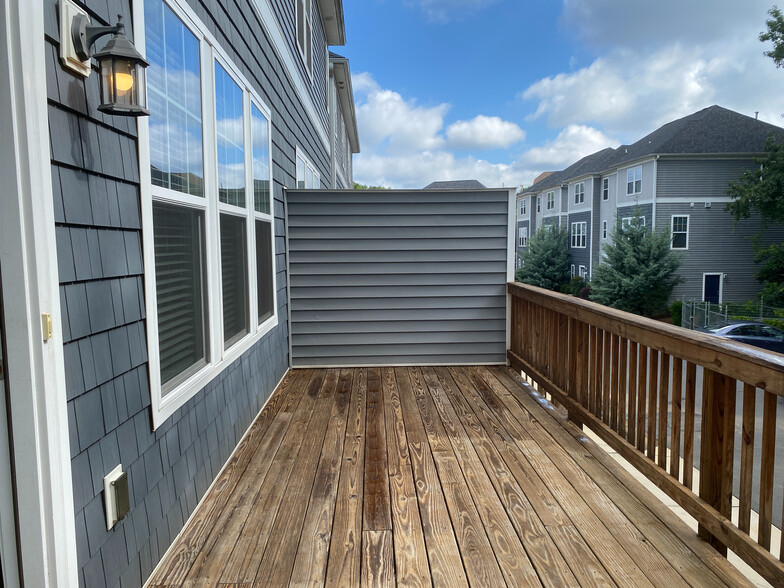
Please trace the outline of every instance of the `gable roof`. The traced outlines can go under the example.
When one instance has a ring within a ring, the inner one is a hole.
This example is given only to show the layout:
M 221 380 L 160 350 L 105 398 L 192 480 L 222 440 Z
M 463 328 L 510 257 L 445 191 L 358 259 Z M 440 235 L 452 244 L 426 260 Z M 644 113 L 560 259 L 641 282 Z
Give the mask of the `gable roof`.
M 440 181 L 432 182 L 423 188 L 426 190 L 452 190 L 475 189 L 485 189 L 488 187 L 476 180 L 452 180 L 448 181 Z
M 610 169 L 647 156 L 670 154 L 762 154 L 767 135 L 772 132 L 780 139 L 784 136 L 784 129 L 722 107 L 715 105 L 666 124 L 634 143 L 620 146 L 616 149 L 608 148 L 584 157 L 565 169 L 555 173 L 524 190 L 522 194 L 535 193 L 586 174 L 597 175 Z

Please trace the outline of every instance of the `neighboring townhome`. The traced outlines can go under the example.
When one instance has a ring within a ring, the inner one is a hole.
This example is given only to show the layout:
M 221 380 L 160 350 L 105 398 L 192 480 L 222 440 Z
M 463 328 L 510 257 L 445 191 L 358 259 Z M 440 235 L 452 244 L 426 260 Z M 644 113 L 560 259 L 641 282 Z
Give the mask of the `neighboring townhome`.
M 666 229 L 672 233 L 672 249 L 681 253 L 680 274 L 683 280 L 673 291 L 673 298 L 685 297 L 714 302 L 744 301 L 754 297 L 761 288 L 756 279 L 752 240 L 760 230 L 761 222 L 759 216 L 736 223 L 725 207 L 730 198 L 727 193 L 729 181 L 738 179 L 742 171 L 756 166 L 755 158 L 764 157 L 764 142 L 769 133 L 784 138 L 784 129 L 717 106 L 713 106 L 663 126 L 635 143 L 597 152 L 582 159 L 564 170 L 552 173 L 518 194 L 518 233 L 525 229 L 526 240 L 518 239 L 518 255 L 522 255 L 533 232 L 542 225 L 555 221 L 568 228 L 572 262 L 571 273 L 590 279 L 593 270 L 602 260 L 602 246 L 609 241 L 616 222 L 631 222 L 637 211 L 641 222 L 658 230 Z M 784 241 L 784 227 L 768 225 L 760 241 L 761 245 Z M 548 215 L 547 204 L 553 193 L 562 195 L 555 200 L 564 206 Z
M 289 366 L 285 188 L 345 188 L 353 185 L 351 157 L 359 148 L 348 61 L 327 48 L 346 44 L 342 0 L 48 0 L 34 2 L 1 0 L 5 47 L 0 84 L 3 189 L 0 211 L 0 586 L 141 586 L 172 543 Z M 120 17 L 124 27 L 107 31 L 91 28 L 114 26 Z

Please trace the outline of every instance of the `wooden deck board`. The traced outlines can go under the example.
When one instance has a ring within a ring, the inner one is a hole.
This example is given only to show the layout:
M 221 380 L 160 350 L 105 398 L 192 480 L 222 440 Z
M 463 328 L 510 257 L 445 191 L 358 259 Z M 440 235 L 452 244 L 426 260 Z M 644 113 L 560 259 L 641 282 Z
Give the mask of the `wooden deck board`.
M 292 371 L 282 383 L 151 578 L 148 586 L 359 586 L 488 586 L 521 585 L 570 586 L 744 586 L 745 578 L 640 487 L 567 422 L 521 385 L 513 373 L 500 367 L 372 368 Z

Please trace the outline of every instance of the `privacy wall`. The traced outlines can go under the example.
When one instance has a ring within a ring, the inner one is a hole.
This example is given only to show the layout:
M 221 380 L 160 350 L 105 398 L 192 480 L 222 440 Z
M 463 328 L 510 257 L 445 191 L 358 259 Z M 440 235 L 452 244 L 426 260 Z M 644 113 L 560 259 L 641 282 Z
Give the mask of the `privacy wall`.
M 290 284 L 292 366 L 424 365 L 435 364 L 504 364 L 506 359 L 506 283 L 511 277 L 511 264 L 514 193 L 506 189 L 474 191 L 286 191 Z

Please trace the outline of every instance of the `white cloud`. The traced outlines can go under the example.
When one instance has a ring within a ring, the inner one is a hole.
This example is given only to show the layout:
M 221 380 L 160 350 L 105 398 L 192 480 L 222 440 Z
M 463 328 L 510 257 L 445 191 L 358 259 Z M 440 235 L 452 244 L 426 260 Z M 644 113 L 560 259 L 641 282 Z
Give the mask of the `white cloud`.
M 523 99 L 539 101 L 529 120 L 545 119 L 549 125 L 556 128 L 571 124 L 590 124 L 628 141 L 636 140 L 665 123 L 716 103 L 739 112 L 753 116 L 755 111 L 760 111 L 761 118 L 777 123 L 777 115 L 781 110 L 780 97 L 784 91 L 784 76 L 762 53 L 762 47 L 755 36 L 748 39 L 729 41 L 725 39 L 702 45 L 689 45 L 673 43 L 650 53 L 621 48 L 610 51 L 586 67 L 571 73 L 561 73 L 535 82 L 522 93 Z
M 525 139 L 525 133 L 517 124 L 503 120 L 499 117 L 479 115 L 468 121 L 457 121 L 449 126 L 445 131 L 451 147 L 468 149 L 475 148 L 487 149 L 498 148 L 506 148 Z
M 437 24 L 445 24 L 452 21 L 458 20 L 462 20 L 484 8 L 496 2 L 498 0 L 408 0 L 408 4 L 419 8 L 424 14 L 429 22 Z

